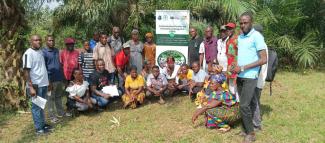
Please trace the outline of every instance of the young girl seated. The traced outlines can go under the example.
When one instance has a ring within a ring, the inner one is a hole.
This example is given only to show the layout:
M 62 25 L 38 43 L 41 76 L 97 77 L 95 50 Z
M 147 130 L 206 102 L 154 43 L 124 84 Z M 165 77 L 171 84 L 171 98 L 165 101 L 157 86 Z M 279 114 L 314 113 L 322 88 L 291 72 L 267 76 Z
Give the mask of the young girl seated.
M 70 81 L 69 85 L 66 89 L 67 92 L 69 93 L 68 106 L 71 106 L 77 108 L 78 111 L 84 111 L 88 109 L 88 108 L 92 108 L 91 100 L 90 99 L 89 92 L 88 88 L 89 84 L 87 81 L 83 80 L 83 74 L 81 70 L 77 69 L 73 71 L 73 76 L 72 81 Z

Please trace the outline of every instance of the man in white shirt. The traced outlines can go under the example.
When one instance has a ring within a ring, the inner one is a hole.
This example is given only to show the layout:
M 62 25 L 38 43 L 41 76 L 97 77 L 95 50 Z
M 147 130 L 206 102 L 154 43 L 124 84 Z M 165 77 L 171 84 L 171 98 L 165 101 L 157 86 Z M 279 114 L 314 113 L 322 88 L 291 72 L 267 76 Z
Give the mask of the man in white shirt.
M 151 95 L 158 96 L 160 99 L 158 103 L 162 104 L 166 103 L 165 102 L 163 98 L 163 95 L 166 89 L 167 89 L 167 85 L 168 83 L 166 77 L 162 74 L 160 73 L 159 68 L 158 66 L 153 66 L 152 69 L 152 73 L 148 75 L 147 82 L 146 81 L 147 89 L 146 95 L 148 96 Z
M 221 65 L 223 67 L 222 71 L 225 72 L 227 71 L 228 61 L 227 62 L 226 48 L 226 44 L 228 39 L 226 26 L 224 25 L 223 24 L 220 28 L 220 39 L 218 39 L 217 44 L 217 51 L 218 51 L 217 55 L 217 59 L 220 66 Z
M 260 111 L 260 98 L 262 90 L 265 84 L 265 80 L 267 75 L 267 71 L 268 63 L 262 65 L 259 73 L 257 84 L 255 91 L 255 94 L 253 104 L 254 104 L 253 107 L 255 107 L 254 113 L 253 114 L 253 118 L 254 130 L 256 130 L 257 131 L 262 129 L 262 127 L 261 120 L 262 122 Z M 263 28 L 261 25 L 257 24 L 255 25 L 253 25 L 253 27 L 254 29 L 262 34 L 263 30 Z M 268 58 L 268 50 L 267 45 L 265 45 L 266 49 L 266 50 L 267 60 Z
M 32 35 L 34 36 L 31 36 L 31 48 L 27 49 L 22 58 L 23 58 L 23 64 L 24 74 L 26 81 L 26 90 L 27 96 L 31 97 L 32 99 L 39 98 L 39 97 L 46 98 L 47 91 L 49 83 L 48 79 L 48 75 L 46 67 L 44 58 L 41 49 L 40 51 L 41 44 L 41 40 L 40 36 L 36 35 Z M 36 134 L 39 135 L 44 134 L 50 132 L 51 127 L 50 126 L 45 124 L 45 121 L 44 110 L 36 104 L 32 103 L 32 108 L 31 110 L 35 128 L 36 130 Z
M 200 68 L 199 63 L 197 62 L 193 62 L 192 66 L 193 74 L 192 80 L 190 81 L 189 90 L 189 97 L 192 98 L 192 94 L 196 94 L 201 90 L 202 90 L 204 83 L 205 78 L 207 75 L 205 71 L 201 69 Z M 196 97 L 195 95 L 194 97 Z

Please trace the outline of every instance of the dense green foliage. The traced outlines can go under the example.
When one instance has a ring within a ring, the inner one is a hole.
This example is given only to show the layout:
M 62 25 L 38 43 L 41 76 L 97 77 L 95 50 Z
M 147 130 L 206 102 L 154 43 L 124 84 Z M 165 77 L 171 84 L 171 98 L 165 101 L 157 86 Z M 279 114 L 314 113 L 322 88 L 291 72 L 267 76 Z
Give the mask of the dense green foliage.
M 71 0 L 62 2 L 65 3 L 54 11 L 54 31 L 61 31 L 65 27 L 74 27 L 78 31 L 83 34 L 82 38 L 86 37 L 90 38 L 93 32 L 98 31 L 110 32 L 113 26 L 117 26 L 121 27 L 124 37 L 129 38 L 131 29 L 136 28 L 140 29 L 140 34 L 143 36 L 147 32 L 155 32 L 155 19 L 154 14 L 156 9 L 187 9 L 191 11 L 191 25 L 199 29 L 201 35 L 203 30 L 207 25 L 212 25 L 216 29 L 220 26 L 228 22 L 238 22 L 240 14 L 246 11 L 252 11 L 254 14 L 254 22 L 263 25 L 265 38 L 269 47 L 274 48 L 278 51 L 280 58 L 282 67 L 299 68 L 313 68 L 324 63 L 324 51 L 323 42 L 325 39 L 324 31 L 325 19 L 325 3 L 321 0 L 315 0 L 311 1 L 305 0 L 250 0 L 246 1 L 236 0 L 220 0 L 216 1 L 210 0 L 85 0 Z M 218 34 L 217 29 L 214 34 Z

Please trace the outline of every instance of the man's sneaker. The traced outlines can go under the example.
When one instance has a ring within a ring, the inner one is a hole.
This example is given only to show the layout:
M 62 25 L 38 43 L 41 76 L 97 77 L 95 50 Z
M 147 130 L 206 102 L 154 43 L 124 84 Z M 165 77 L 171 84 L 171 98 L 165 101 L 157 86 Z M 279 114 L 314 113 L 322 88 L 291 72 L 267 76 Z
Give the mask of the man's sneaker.
M 59 122 L 60 120 L 56 117 L 52 117 L 50 120 L 51 123 L 55 124 Z
M 255 134 L 249 134 L 245 136 L 243 143 L 251 143 L 255 141 L 256 139 Z
M 247 135 L 244 131 L 241 131 L 235 134 L 243 137 L 245 137 Z
M 63 115 L 66 117 L 72 117 L 72 114 L 69 112 L 67 112 Z
M 36 133 L 37 136 L 44 135 L 48 134 L 49 133 L 51 132 L 48 130 L 40 129 L 42 130 L 37 130 Z
M 63 118 L 64 114 L 60 115 L 55 116 L 58 118 Z
M 52 126 L 47 124 L 45 124 L 43 129 L 45 130 L 43 131 L 50 131 L 54 130 Z
M 262 127 L 260 126 L 255 126 L 254 129 L 255 133 L 256 132 L 262 131 Z

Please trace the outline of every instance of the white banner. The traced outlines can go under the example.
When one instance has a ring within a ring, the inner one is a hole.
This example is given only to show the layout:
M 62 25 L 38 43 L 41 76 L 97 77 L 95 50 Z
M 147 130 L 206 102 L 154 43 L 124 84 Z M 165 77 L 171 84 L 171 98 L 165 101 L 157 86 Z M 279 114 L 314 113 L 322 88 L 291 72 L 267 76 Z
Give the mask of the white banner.
M 189 10 L 156 10 L 156 35 L 157 39 L 156 58 L 157 64 L 161 68 L 163 68 L 166 64 L 166 60 L 168 56 L 171 56 L 175 58 L 176 64 L 180 65 L 184 63 L 187 63 L 188 55 L 188 40 L 189 30 L 190 14 Z
M 171 34 L 182 35 L 187 35 L 189 34 L 189 30 L 190 14 L 189 10 L 156 10 L 156 34 Z

